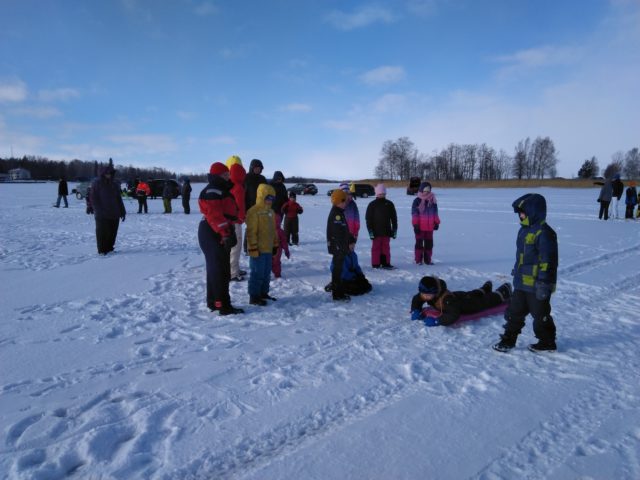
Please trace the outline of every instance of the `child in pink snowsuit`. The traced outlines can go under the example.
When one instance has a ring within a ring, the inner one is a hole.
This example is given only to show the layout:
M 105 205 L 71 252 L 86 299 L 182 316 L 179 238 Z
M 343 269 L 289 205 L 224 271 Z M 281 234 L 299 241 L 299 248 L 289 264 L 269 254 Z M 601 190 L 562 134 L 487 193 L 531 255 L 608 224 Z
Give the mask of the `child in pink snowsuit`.
M 433 231 L 438 230 L 440 222 L 436 198 L 431 189 L 431 184 L 428 182 L 422 182 L 417 193 L 417 197 L 413 202 L 411 211 L 412 217 L 412 223 L 414 230 L 416 241 L 414 250 L 416 264 L 432 264 L 433 236 Z

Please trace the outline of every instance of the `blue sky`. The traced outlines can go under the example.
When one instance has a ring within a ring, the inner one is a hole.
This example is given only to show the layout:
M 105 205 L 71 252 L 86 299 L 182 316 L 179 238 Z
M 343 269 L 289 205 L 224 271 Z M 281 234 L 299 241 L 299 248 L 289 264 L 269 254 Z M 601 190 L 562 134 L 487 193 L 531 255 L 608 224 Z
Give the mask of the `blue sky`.
M 407 0 L 367 2 L 304 0 L 206 1 L 196 0 L 0 0 L 0 156 L 40 155 L 55 159 L 114 160 L 117 164 L 165 167 L 178 172 L 204 172 L 210 164 L 237 153 L 246 161 L 262 158 L 266 175 L 280 169 L 285 174 L 339 179 L 372 177 L 384 141 L 407 135 L 421 152 L 430 153 L 452 143 L 483 143 L 512 154 L 518 140 L 550 135 L 558 150 L 560 176 L 574 177 L 583 161 L 595 154 L 603 168 L 615 152 L 640 146 L 640 0 Z

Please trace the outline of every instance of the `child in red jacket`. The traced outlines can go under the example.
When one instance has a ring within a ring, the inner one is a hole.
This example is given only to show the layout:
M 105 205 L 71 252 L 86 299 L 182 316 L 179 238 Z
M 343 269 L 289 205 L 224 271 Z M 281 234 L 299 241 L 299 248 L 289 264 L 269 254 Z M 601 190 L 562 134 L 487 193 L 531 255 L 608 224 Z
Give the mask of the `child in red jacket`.
M 298 215 L 303 213 L 303 209 L 296 201 L 296 194 L 293 192 L 289 192 L 289 200 L 283 205 L 281 210 L 284 218 L 284 230 L 286 241 L 289 245 L 298 245 L 299 241 L 298 233 L 299 229 L 299 222 Z

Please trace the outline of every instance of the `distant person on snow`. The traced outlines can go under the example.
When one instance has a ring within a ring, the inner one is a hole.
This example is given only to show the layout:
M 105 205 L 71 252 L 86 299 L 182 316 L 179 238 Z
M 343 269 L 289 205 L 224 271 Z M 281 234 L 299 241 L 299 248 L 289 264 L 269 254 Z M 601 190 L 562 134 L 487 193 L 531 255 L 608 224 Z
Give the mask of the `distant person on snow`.
M 602 185 L 597 201 L 600 203 L 599 215 L 599 219 L 604 218 L 605 222 L 609 217 L 609 206 L 611 202 L 613 194 L 612 181 L 608 178 L 603 182 L 593 182 L 597 185 Z
M 238 243 L 233 225 L 237 214 L 237 207 L 230 191 L 229 170 L 225 165 L 219 162 L 215 162 L 211 165 L 208 177 L 208 185 L 201 191 L 198 201 L 199 208 L 203 216 L 198 228 L 198 239 L 200 247 L 205 256 L 206 266 L 206 299 L 208 308 L 212 311 L 218 311 L 220 315 L 240 314 L 245 312 L 241 309 L 234 307 L 231 303 L 229 291 L 230 269 L 230 250 Z
M 625 203 L 626 207 L 625 215 L 625 219 L 634 219 L 634 211 L 635 207 L 638 202 L 638 194 L 636 188 L 636 181 L 631 181 L 626 191 Z
M 136 185 L 136 197 L 138 201 L 138 214 L 142 214 L 143 210 L 146 215 L 148 212 L 147 196 L 148 198 L 151 194 L 151 190 L 150 187 L 146 181 L 142 180 Z
M 120 220 L 125 222 L 126 212 L 119 187 L 114 180 L 116 171 L 111 164 L 101 169 L 100 176 L 92 182 L 90 193 L 90 201 L 94 214 L 96 226 L 96 236 L 98 253 L 103 256 L 114 251 Z
M 185 178 L 183 182 L 181 193 L 183 210 L 185 214 L 190 214 L 190 198 L 192 191 L 192 189 L 189 178 Z
M 394 269 L 393 265 L 391 265 L 390 242 L 390 238 L 396 238 L 397 232 L 397 216 L 395 206 L 390 200 L 386 199 L 386 187 L 381 183 L 375 187 L 376 199 L 369 203 L 366 212 L 366 224 L 372 244 L 371 251 L 371 263 L 373 268 Z
M 418 292 L 412 299 L 411 306 L 411 320 L 424 319 L 426 326 L 448 326 L 458 321 L 461 315 L 477 313 L 507 302 L 511 296 L 512 290 L 510 283 L 505 283 L 492 292 L 492 281 L 485 282 L 480 288 L 469 291 L 458 291 L 450 292 L 445 281 L 433 276 L 425 276 L 419 281 Z M 425 301 L 431 307 L 426 314 L 422 311 Z
M 436 198 L 432 191 L 431 183 L 427 182 L 422 182 L 419 186 L 417 196 L 413 201 L 411 211 L 411 217 L 415 238 L 414 255 L 415 263 L 419 265 L 423 264 L 432 265 L 433 237 L 433 232 L 439 228 L 440 220 L 438 213 L 438 207 Z
M 168 214 L 172 213 L 171 201 L 173 197 L 174 192 L 174 188 L 169 180 L 165 180 L 163 189 L 162 193 L 162 197 L 164 209 L 164 214 Z
M 612 185 L 612 198 L 611 211 L 609 216 L 612 218 L 619 219 L 619 203 L 623 193 L 624 193 L 624 184 L 620 178 L 620 173 L 616 173 L 613 178 Z
M 529 350 L 536 351 L 556 351 L 556 328 L 551 313 L 550 298 L 556 287 L 558 262 L 558 246 L 556 233 L 546 222 L 547 207 L 545 198 L 541 195 L 528 193 L 515 200 L 512 205 L 519 218 L 521 226 L 517 236 L 516 262 L 512 271 L 514 291 L 505 314 L 506 321 L 501 339 L 493 348 L 501 352 L 507 352 L 515 347 L 517 338 L 525 324 L 525 317 L 530 313 L 533 318 L 533 331 L 539 342 L 529 345 Z
M 61 199 L 64 200 L 64 208 L 68 208 L 68 202 L 67 198 L 68 194 L 68 185 L 65 176 L 61 176 L 58 185 L 58 194 L 56 204 L 53 206 L 58 209 L 60 206 Z

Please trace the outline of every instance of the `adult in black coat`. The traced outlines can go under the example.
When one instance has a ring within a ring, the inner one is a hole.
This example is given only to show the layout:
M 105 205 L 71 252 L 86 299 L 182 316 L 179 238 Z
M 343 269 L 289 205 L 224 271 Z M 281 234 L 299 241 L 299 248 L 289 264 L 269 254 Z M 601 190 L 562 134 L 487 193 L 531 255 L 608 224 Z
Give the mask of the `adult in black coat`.
M 624 191 L 624 185 L 620 178 L 620 174 L 616 173 L 612 182 L 612 202 L 613 206 L 612 208 L 611 217 L 619 218 L 619 212 L 618 205 Z
M 68 194 L 68 185 L 65 177 L 63 176 L 59 179 L 58 190 L 58 195 L 56 203 L 54 206 L 59 209 L 60 204 L 62 198 L 65 204 L 64 208 L 68 208 L 68 202 L 67 198 Z
M 91 198 L 91 204 L 93 208 L 96 226 L 96 236 L 98 253 L 104 255 L 113 251 L 117 235 L 119 224 L 119 220 L 125 221 L 126 212 L 118 184 L 113 180 L 116 172 L 112 166 L 108 165 L 102 169 L 100 176 L 92 183 L 90 192 Z
M 190 179 L 185 177 L 183 184 L 181 193 L 182 199 L 182 204 L 185 214 L 190 214 L 190 199 L 192 188 L 190 184 Z

